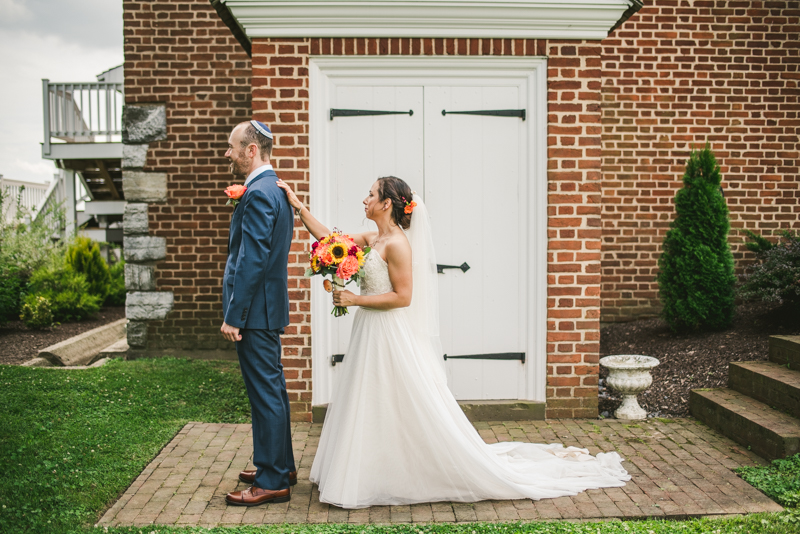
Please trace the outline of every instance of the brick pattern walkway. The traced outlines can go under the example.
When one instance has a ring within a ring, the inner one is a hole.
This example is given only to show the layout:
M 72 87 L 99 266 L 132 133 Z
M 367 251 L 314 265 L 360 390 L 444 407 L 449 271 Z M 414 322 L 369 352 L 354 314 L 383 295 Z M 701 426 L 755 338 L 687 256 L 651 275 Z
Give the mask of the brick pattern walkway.
M 626 518 L 680 518 L 783 510 L 778 505 L 735 475 L 733 468 L 764 463 L 759 457 L 691 419 L 624 423 L 614 420 L 560 420 L 474 423 L 485 442 L 512 441 L 548 443 L 555 442 L 587 448 L 594 454 L 617 450 L 627 461 L 623 464 L 633 478 L 625 487 L 585 491 L 577 496 L 543 500 L 485 501 L 472 504 L 438 503 L 346 510 L 320 503 L 318 490 L 308 479 L 321 429 L 321 424 L 293 424 L 293 441 L 299 481 L 294 488 L 290 502 L 249 508 L 227 506 L 224 497 L 229 492 L 247 487 L 238 481 L 238 471 L 252 467 L 252 439 L 249 425 L 189 423 L 170 442 L 99 521 L 98 525 L 197 525 L 207 527 L 246 524 L 279 523 L 401 523 Z

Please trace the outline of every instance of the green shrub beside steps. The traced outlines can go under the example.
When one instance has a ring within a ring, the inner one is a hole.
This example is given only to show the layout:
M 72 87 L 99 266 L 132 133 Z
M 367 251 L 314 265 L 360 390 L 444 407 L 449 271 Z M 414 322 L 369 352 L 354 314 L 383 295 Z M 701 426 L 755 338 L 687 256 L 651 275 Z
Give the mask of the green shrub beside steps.
M 90 292 L 90 287 L 84 274 L 76 272 L 70 267 L 66 265 L 47 267 L 37 270 L 32 276 L 28 285 L 30 294 L 46 298 L 51 304 L 54 321 L 61 322 L 78 321 L 94 316 L 99 310 L 104 298 Z
M 76 272 L 84 275 L 88 285 L 88 289 L 91 294 L 100 297 L 100 303 L 104 301 L 109 292 L 111 281 L 111 277 L 108 265 L 101 255 L 98 243 L 87 237 L 79 236 L 68 246 L 65 258 L 66 264 Z
M 729 327 L 732 321 L 735 301 L 734 290 L 735 279 L 733 258 L 727 239 L 730 227 L 727 206 L 720 186 L 721 178 L 718 165 L 707 144 L 703 150 L 692 152 L 683 177 L 683 187 L 675 196 L 676 217 L 671 224 L 663 243 L 663 250 L 658 262 L 660 271 L 657 278 L 663 307 L 662 316 L 673 330 L 717 330 Z
M 28 328 L 35 329 L 47 328 L 53 325 L 53 315 L 50 302 L 47 298 L 40 296 L 29 294 L 25 299 L 21 309 L 20 319 L 25 323 Z

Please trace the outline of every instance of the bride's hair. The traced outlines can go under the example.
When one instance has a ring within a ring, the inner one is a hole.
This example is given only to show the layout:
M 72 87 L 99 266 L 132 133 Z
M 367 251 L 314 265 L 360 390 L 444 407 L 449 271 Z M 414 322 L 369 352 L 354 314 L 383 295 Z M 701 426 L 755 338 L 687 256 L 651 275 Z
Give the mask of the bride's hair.
M 398 225 L 407 230 L 410 226 L 411 218 L 412 213 L 405 213 L 406 204 L 412 202 L 413 193 L 407 183 L 401 179 L 393 176 L 387 176 L 378 178 L 378 190 L 379 202 L 389 198 L 392 202 L 392 217 Z

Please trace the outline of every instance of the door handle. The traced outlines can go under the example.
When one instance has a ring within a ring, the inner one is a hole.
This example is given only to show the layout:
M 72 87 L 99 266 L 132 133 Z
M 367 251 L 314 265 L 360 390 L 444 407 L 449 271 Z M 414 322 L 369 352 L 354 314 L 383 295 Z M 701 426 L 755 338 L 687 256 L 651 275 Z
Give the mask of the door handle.
M 437 274 L 444 274 L 444 269 L 460 269 L 464 273 L 471 268 L 465 261 L 463 264 L 459 266 L 445 265 L 437 264 Z

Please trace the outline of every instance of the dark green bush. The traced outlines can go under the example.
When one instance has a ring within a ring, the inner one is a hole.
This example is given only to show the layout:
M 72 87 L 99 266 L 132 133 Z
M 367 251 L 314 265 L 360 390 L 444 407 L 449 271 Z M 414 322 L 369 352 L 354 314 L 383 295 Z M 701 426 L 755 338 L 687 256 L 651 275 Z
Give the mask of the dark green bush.
M 45 297 L 51 304 L 54 321 L 61 322 L 78 321 L 95 315 L 98 311 L 103 300 L 100 296 L 90 293 L 88 283 L 84 274 L 76 272 L 69 266 L 45 267 L 34 272 L 28 284 L 28 292 L 33 295 Z
M 759 262 L 747 268 L 744 275 L 744 282 L 740 289 L 739 294 L 744 299 L 758 298 L 764 301 L 777 302 L 794 306 L 800 306 L 800 234 L 793 234 L 787 230 L 781 233 L 783 240 L 775 244 L 749 231 L 748 236 L 754 241 L 746 243 L 747 248 L 756 253 Z
M 51 305 L 50 301 L 46 297 L 31 294 L 27 295 L 21 308 L 20 319 L 25 323 L 28 328 L 37 329 L 47 328 L 53 325 L 54 321 Z
M 126 293 L 124 271 L 125 261 L 120 261 L 110 267 L 110 273 L 111 279 L 109 292 L 104 305 L 113 306 L 122 306 L 125 304 L 127 292 Z
M 99 296 L 102 303 L 108 294 L 111 282 L 111 277 L 108 265 L 101 255 L 98 243 L 87 237 L 79 236 L 68 246 L 65 258 L 66 264 L 76 272 L 84 275 L 89 285 L 89 292 L 93 295 Z
M 662 315 L 673 330 L 715 330 L 727 328 L 731 324 L 734 307 L 734 287 L 735 281 L 733 259 L 727 239 L 729 228 L 728 211 L 720 186 L 721 178 L 715 158 L 708 145 L 702 151 L 692 151 L 683 179 L 684 186 L 676 193 L 675 204 L 677 215 L 671 224 L 663 244 L 663 250 L 658 262 L 660 271 L 657 278 L 663 307 Z
M 11 320 L 15 320 L 19 317 L 21 293 L 24 285 L 21 273 L 14 267 L 0 264 L 0 326 Z

